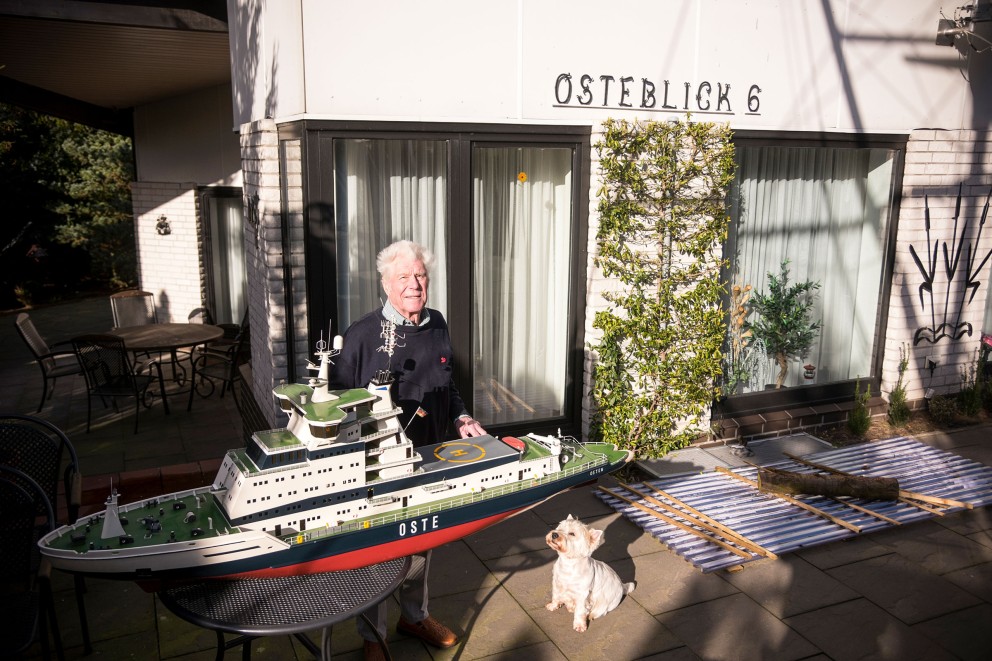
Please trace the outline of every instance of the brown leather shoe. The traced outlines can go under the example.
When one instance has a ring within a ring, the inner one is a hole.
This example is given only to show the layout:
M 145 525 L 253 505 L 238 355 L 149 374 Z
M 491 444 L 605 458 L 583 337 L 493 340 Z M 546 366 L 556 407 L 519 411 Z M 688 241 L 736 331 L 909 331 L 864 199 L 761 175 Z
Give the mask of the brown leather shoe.
M 363 654 L 364 661 L 386 661 L 386 656 L 382 645 L 377 642 L 368 641 L 364 641 Z
M 401 618 L 397 625 L 397 630 L 402 633 L 420 638 L 431 645 L 440 648 L 449 648 L 458 642 L 457 635 L 433 617 L 429 616 L 422 621 L 415 623 L 409 623 Z

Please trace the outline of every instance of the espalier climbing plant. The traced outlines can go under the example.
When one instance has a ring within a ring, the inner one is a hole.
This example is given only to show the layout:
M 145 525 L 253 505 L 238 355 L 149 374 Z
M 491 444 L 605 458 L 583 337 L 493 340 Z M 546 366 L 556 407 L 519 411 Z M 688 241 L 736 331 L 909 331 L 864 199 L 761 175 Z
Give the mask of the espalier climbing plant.
M 724 289 L 720 279 L 723 243 L 730 223 L 724 196 L 734 176 L 734 151 L 729 127 L 687 119 L 669 122 L 634 122 L 607 120 L 598 150 L 604 184 L 598 193 L 599 224 L 595 262 L 607 277 L 620 282 L 616 290 L 604 294 L 612 309 L 596 313 L 593 326 L 603 332 L 601 339 L 593 348 L 599 356 L 594 368 L 592 436 L 636 451 L 641 456 L 657 456 L 693 441 L 700 432 L 701 420 L 715 396 L 721 371 L 721 349 L 726 331 L 726 320 L 720 302 Z

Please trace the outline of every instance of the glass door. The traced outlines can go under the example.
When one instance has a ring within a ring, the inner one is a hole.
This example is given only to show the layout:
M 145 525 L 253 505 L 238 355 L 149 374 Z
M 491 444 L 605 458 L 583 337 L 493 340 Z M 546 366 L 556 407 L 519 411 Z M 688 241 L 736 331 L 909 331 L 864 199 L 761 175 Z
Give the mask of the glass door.
M 476 146 L 472 150 L 473 286 L 472 299 L 473 415 L 485 425 L 563 416 L 567 370 L 571 243 L 572 239 L 572 148 Z
M 240 324 L 247 306 L 246 297 L 247 285 L 243 225 L 243 203 L 240 189 L 233 191 L 225 191 L 218 189 L 207 189 L 202 197 L 206 214 L 208 236 L 206 260 L 208 303 L 215 323 Z
M 447 145 L 445 141 L 415 140 L 341 139 L 334 141 L 335 161 L 335 204 L 336 212 L 338 307 L 340 329 L 347 329 L 350 324 L 381 305 L 383 295 L 376 267 L 376 254 L 394 241 L 406 239 L 422 244 L 435 253 L 438 269 L 445 269 L 447 264 Z M 447 273 L 433 273 L 430 284 L 428 306 L 447 316 Z

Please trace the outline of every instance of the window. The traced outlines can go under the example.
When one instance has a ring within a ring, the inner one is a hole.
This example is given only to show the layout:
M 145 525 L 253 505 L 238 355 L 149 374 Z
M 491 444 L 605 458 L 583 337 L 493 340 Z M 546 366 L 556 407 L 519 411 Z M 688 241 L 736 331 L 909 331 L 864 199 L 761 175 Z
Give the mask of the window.
M 438 258 L 431 282 L 429 306 L 440 310 L 449 322 L 455 358 L 455 381 L 472 412 L 492 433 L 509 433 L 514 424 L 524 431 L 579 427 L 582 330 L 581 308 L 584 297 L 583 225 L 589 204 L 577 202 L 588 194 L 589 129 L 585 127 L 473 127 L 473 131 L 439 130 L 432 125 L 417 133 L 409 126 L 377 126 L 365 132 L 327 122 L 308 133 L 310 179 L 308 227 L 307 270 L 311 336 L 332 319 L 335 334 L 380 305 L 383 297 L 375 264 L 376 253 L 394 240 L 411 239 L 430 247 Z M 318 288 L 332 286 L 336 295 L 323 304 Z
M 207 304 L 211 311 L 214 323 L 240 324 L 247 306 L 246 294 L 247 285 L 244 249 L 243 218 L 243 203 L 241 189 L 210 187 L 201 190 L 201 203 L 204 216 L 205 246 L 205 263 L 207 278 Z
M 782 262 L 788 260 L 789 283 L 808 281 L 817 283 L 812 319 L 822 325 L 804 360 L 791 360 L 783 387 L 822 386 L 878 377 L 877 354 L 881 347 L 881 332 L 889 248 L 894 227 L 893 209 L 902 145 L 860 146 L 784 145 L 754 144 L 742 139 L 737 146 L 738 169 L 730 200 L 732 226 L 726 254 L 730 261 L 729 286 L 752 287 L 751 295 L 767 292 L 769 273 L 778 275 Z M 738 393 L 753 393 L 775 387 L 779 367 L 774 360 L 759 353 L 738 384 Z

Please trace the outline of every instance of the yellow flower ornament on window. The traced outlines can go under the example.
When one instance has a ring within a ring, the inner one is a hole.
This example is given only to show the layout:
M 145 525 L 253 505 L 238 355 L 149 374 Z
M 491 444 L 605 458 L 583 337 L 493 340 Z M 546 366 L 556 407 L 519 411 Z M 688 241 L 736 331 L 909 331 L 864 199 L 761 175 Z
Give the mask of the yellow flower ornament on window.
M 526 182 L 528 177 L 527 176 L 526 172 L 522 171 L 518 173 L 517 178 L 520 183 L 524 183 Z

